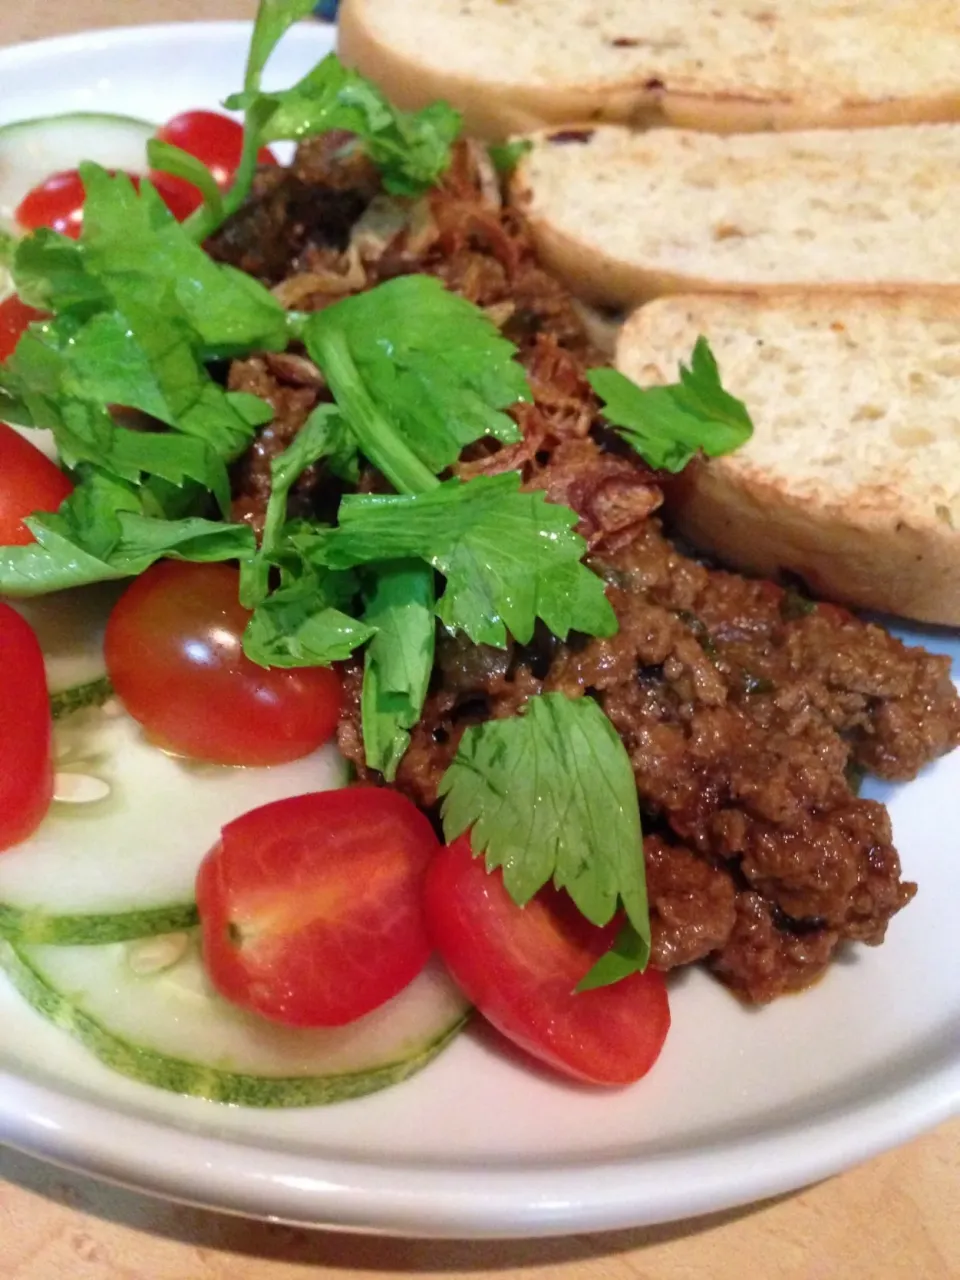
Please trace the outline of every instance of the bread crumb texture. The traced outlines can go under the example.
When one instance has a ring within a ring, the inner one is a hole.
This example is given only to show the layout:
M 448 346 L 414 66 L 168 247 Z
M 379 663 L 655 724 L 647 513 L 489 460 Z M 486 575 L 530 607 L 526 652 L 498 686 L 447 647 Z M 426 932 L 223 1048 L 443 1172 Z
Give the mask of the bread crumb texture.
M 597 128 L 579 145 L 543 134 L 523 165 L 523 205 L 534 219 L 574 242 L 583 254 L 594 253 L 650 272 L 710 281 L 713 287 L 891 283 L 960 284 L 960 241 L 955 213 L 960 202 L 960 123 L 855 130 L 821 130 L 784 134 L 739 134 L 724 136 L 661 128 L 640 134 L 614 125 Z
M 396 52 L 416 63 L 491 84 L 536 86 L 664 83 L 671 91 L 788 98 L 827 94 L 838 105 L 895 97 L 930 96 L 957 91 L 960 58 L 960 9 L 954 0 L 713 0 L 708 6 L 699 0 L 531 0 L 418 0 L 413 21 L 411 0 L 364 0 L 368 22 Z
M 617 354 L 619 368 L 645 386 L 675 380 L 679 361 L 687 359 L 699 333 L 709 338 L 726 388 L 745 402 L 756 426 L 753 438 L 737 452 L 711 464 L 748 484 L 773 482 L 786 500 L 815 509 L 829 508 L 869 524 L 902 522 L 916 529 L 960 530 L 960 303 L 929 299 L 797 297 L 777 300 L 674 297 L 658 300 L 636 312 L 623 329 Z

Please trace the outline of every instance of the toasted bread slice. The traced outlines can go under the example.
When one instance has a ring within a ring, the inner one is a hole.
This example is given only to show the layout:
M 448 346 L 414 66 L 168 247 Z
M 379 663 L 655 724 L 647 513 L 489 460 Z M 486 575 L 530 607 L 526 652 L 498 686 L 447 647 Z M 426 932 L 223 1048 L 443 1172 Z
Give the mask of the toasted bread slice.
M 820 597 L 934 623 L 960 626 L 960 301 L 934 298 L 808 294 L 770 299 L 753 296 L 681 296 L 660 299 L 634 312 L 622 329 L 616 352 L 617 367 L 645 386 L 676 380 L 678 361 L 687 360 L 698 334 L 708 338 L 727 388 L 746 403 L 756 427 L 752 439 L 736 453 L 691 466 L 670 501 L 670 516 L 695 545 L 740 569 L 766 576 L 797 574 Z
M 874 125 L 960 119 L 960 22 L 954 0 L 894 0 L 853 4 L 846 0 L 714 0 L 708 7 L 696 0 L 395 0 L 345 0 L 341 7 L 339 45 L 341 56 L 379 84 L 395 103 L 411 109 L 443 97 L 465 112 L 469 132 L 488 138 L 581 120 L 674 125 L 718 132 Z
M 955 211 L 960 201 L 960 123 L 870 130 L 826 130 L 789 134 L 712 135 L 664 128 L 640 134 L 614 126 L 536 135 L 534 148 L 516 168 L 511 198 L 529 216 L 542 260 L 579 296 L 600 305 L 631 306 L 665 293 L 744 290 L 903 288 L 960 291 L 960 246 Z

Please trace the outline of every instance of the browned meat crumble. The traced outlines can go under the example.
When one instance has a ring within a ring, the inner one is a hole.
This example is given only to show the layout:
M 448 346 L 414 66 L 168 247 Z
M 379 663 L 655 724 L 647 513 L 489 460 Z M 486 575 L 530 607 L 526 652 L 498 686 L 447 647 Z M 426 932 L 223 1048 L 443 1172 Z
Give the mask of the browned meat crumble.
M 266 172 L 251 203 L 218 237 L 211 251 L 274 286 L 286 305 L 312 310 L 407 271 L 431 273 L 484 309 L 519 348 L 536 398 L 514 412 L 524 439 L 514 446 L 474 446 L 458 464 L 459 475 L 519 469 L 525 484 L 576 510 L 592 566 L 605 578 L 621 629 L 610 639 L 536 637 L 530 646 L 494 650 L 440 633 L 436 668 L 424 712 L 396 778 L 398 786 L 429 811 L 437 803 L 437 787 L 467 724 L 516 714 L 529 696 L 550 690 L 596 698 L 619 731 L 632 762 L 643 813 L 655 964 L 665 970 L 703 960 L 722 981 L 749 1001 L 766 1001 L 815 981 L 844 940 L 879 944 L 891 918 L 917 891 L 902 875 L 885 807 L 856 795 L 850 779 L 859 771 L 908 780 L 928 761 L 960 744 L 960 705 L 945 659 L 908 646 L 833 605 L 811 606 L 779 586 L 712 569 L 672 545 L 655 516 L 668 478 L 656 474 L 606 432 L 583 370 L 599 362 L 567 293 L 538 264 L 521 216 L 501 206 L 496 185 L 474 148 L 463 144 L 445 186 L 412 206 L 384 198 L 366 164 L 345 150 L 341 139 L 302 146 L 292 170 Z M 277 414 L 235 470 L 234 515 L 260 528 L 269 492 L 269 461 L 287 444 L 326 393 L 322 377 L 304 355 L 260 356 L 233 365 L 229 385 L 266 397 Z M 345 710 L 338 737 L 341 749 L 366 779 L 359 711 L 361 663 L 344 666 Z M 339 491 L 320 466 L 303 475 L 292 498 L 301 511 L 324 511 Z

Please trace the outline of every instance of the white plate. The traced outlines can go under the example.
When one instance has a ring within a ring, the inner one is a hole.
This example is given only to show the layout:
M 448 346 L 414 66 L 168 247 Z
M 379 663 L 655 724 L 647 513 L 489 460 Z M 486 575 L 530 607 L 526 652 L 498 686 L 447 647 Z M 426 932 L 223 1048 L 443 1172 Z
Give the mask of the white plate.
M 920 881 L 919 897 L 892 925 L 885 947 L 854 950 L 810 993 L 749 1012 L 700 971 L 683 975 L 673 994 L 674 1027 L 662 1059 L 648 1080 L 626 1092 L 602 1093 L 573 1088 L 519 1066 L 476 1032 L 464 1037 L 420 1076 L 392 1091 L 329 1109 L 277 1114 L 224 1108 L 147 1089 L 111 1074 L 4 989 L 0 991 L 0 1137 L 9 1144 L 89 1172 L 179 1199 L 303 1223 L 412 1234 L 470 1236 L 563 1233 L 652 1223 L 715 1210 L 798 1187 L 907 1139 L 960 1109 L 960 973 L 955 940 L 960 871 L 957 843 L 960 752 L 905 788 L 886 788 L 906 874 Z M 120 111 L 159 120 L 181 108 L 215 103 L 238 85 L 248 32 L 244 24 L 198 24 L 91 33 L 0 52 L 0 121 L 70 110 Z M 277 83 L 287 83 L 330 47 L 329 32 L 303 28 L 284 47 L 270 71 Z M 927 641 L 960 659 L 958 639 L 942 634 Z

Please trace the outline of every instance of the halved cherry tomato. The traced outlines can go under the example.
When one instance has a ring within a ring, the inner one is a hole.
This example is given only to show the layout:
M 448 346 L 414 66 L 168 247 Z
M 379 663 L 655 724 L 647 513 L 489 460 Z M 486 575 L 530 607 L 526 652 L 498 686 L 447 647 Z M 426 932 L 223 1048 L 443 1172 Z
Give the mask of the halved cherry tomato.
M 107 672 L 119 699 L 152 740 L 165 749 L 192 758 L 232 765 L 268 766 L 304 756 L 331 738 L 339 718 L 342 691 L 337 673 L 328 668 L 266 669 L 250 661 L 242 651 L 242 636 L 251 614 L 238 603 L 239 571 L 224 564 L 199 564 L 168 561 L 153 565 L 128 588 L 113 609 L 104 635 Z
M 0 546 L 26 545 L 34 541 L 34 536 L 23 522 L 25 517 L 40 511 L 55 511 L 74 488 L 67 476 L 36 447 L 7 424 L 0 423 Z
M 15 219 L 26 231 L 46 227 L 75 239 L 80 236 L 83 224 L 83 211 L 86 195 L 82 179 L 77 169 L 56 173 L 28 192 L 15 211 Z M 183 221 L 197 204 L 182 189 L 182 184 L 166 175 L 150 175 L 160 195 L 178 221 Z M 138 191 L 141 179 L 135 174 L 127 174 Z
M 157 138 L 181 149 L 202 161 L 211 171 L 219 187 L 225 189 L 230 186 L 241 158 L 243 143 L 243 128 L 235 119 L 216 112 L 204 110 L 191 110 L 175 116 L 157 131 Z M 186 180 L 152 172 L 150 177 L 156 182 L 164 182 L 166 190 L 175 191 L 179 199 L 192 210 L 203 202 L 199 190 Z M 258 150 L 258 163 L 262 165 L 277 165 L 277 160 L 268 147 Z
M 22 335 L 31 323 L 46 318 L 45 313 L 27 305 L 16 295 L 10 295 L 0 305 L 0 362 L 8 359 L 13 353 Z
M 423 883 L 428 863 L 440 846 L 427 818 L 408 799 L 389 789 L 359 786 L 281 800 L 251 811 L 222 828 L 221 839 L 202 863 L 197 880 L 197 902 L 202 925 L 204 962 L 214 987 L 226 998 L 267 1018 L 294 1026 L 336 1026 L 352 1022 L 398 994 L 422 970 L 431 952 L 423 917 Z
M 53 793 L 53 772 L 51 752 L 51 716 L 43 659 L 38 641 L 28 623 L 9 605 L 0 603 L 0 849 L 5 849 L 27 838 L 37 827 L 47 812 Z
M 577 993 L 574 988 L 616 939 L 617 922 L 601 929 L 584 920 L 567 895 L 548 886 L 521 910 L 506 893 L 500 871 L 488 875 L 482 858 L 473 858 L 467 835 L 438 852 L 428 871 L 425 892 L 426 914 L 430 936 L 456 982 L 489 1022 L 520 1048 L 568 1076 L 601 1085 L 623 1085 L 640 1079 L 655 1064 L 671 1022 L 664 979 L 656 970 L 633 975 L 611 986 Z

